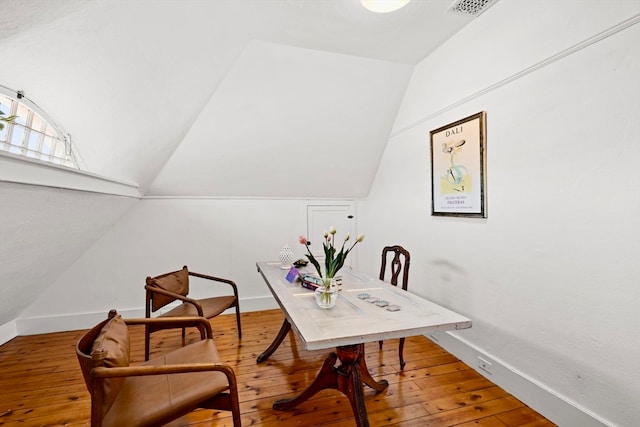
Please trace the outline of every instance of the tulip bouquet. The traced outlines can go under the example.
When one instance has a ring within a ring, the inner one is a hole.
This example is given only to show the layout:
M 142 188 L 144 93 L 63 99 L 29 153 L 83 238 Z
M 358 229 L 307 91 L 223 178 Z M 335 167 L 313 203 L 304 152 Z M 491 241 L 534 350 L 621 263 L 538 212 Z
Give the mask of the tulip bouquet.
M 320 277 L 330 278 L 334 278 L 337 272 L 342 268 L 349 253 L 358 243 L 362 242 L 364 238 L 364 234 L 359 234 L 353 244 L 345 250 L 345 245 L 350 239 L 349 233 L 346 234 L 340 250 L 336 251 L 335 242 L 336 227 L 331 226 L 329 231 L 324 231 L 324 239 L 323 246 L 325 255 L 324 266 L 324 276 L 319 262 L 310 251 L 309 247 L 310 243 L 306 236 L 299 236 L 299 242 L 304 245 L 307 251 L 305 255 L 314 266 Z
M 324 274 L 319 262 L 311 252 L 309 248 L 310 244 L 306 236 L 299 236 L 299 242 L 305 246 L 307 252 L 305 255 L 314 266 L 323 283 L 323 288 L 318 301 L 328 307 L 333 306 L 329 304 L 332 299 L 331 290 L 331 286 L 332 280 L 340 269 L 342 268 L 349 253 L 358 243 L 362 242 L 364 238 L 364 234 L 359 234 L 353 244 L 345 250 L 345 245 L 350 239 L 349 233 L 346 234 L 340 250 L 336 251 L 335 242 L 336 227 L 331 226 L 329 231 L 324 231 L 324 238 L 323 247 L 325 255 L 324 266 Z M 333 301 L 337 295 L 335 293 Z M 321 291 L 317 289 L 316 293 Z

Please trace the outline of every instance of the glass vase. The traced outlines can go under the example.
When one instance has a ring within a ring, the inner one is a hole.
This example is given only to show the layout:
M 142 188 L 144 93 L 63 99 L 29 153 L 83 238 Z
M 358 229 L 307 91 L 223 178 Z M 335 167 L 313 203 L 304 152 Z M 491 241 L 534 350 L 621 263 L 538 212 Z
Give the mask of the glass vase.
M 317 305 L 321 308 L 325 309 L 329 309 L 334 307 L 336 303 L 338 296 L 338 289 L 335 278 L 322 278 L 323 285 L 318 287 L 315 291 L 314 294 Z

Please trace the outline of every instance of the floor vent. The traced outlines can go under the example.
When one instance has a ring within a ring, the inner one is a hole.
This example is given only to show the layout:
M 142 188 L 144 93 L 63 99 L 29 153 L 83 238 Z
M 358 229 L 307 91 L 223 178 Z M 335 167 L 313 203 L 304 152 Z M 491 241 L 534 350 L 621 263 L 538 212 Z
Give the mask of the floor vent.
M 448 12 L 466 15 L 470 15 L 474 17 L 478 16 L 486 10 L 493 4 L 498 0 L 457 0 L 445 11 Z

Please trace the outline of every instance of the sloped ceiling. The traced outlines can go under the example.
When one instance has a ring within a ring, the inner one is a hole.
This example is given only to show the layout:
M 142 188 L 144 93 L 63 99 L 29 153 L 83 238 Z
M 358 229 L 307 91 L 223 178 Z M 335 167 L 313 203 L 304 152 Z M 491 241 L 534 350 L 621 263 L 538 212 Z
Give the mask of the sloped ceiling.
M 252 41 L 247 46 L 152 185 L 148 194 L 171 195 L 274 197 L 284 196 L 349 197 L 363 197 L 367 194 L 409 76 L 409 67 L 394 63 L 262 42 Z
M 414 65 L 471 20 L 467 17 L 444 12 L 452 0 L 414 1 L 396 13 L 377 15 L 362 9 L 359 0 L 212 0 L 126 0 L 0 0 L 0 85 L 23 91 L 69 132 L 88 169 L 94 173 L 139 184 L 144 195 L 361 197 L 366 195 Z M 311 171 L 323 171 L 329 182 L 300 185 L 300 180 Z

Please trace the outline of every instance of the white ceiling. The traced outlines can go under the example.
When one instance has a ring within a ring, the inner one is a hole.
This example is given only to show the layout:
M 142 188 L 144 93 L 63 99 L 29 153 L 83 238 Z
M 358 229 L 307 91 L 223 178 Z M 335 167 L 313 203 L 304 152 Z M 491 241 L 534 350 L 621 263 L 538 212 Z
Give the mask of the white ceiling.
M 364 10 L 356 0 L 0 0 L 0 84 L 24 92 L 70 133 L 79 152 L 90 172 L 137 183 L 147 195 L 282 197 L 363 197 L 367 194 L 414 65 L 470 21 L 470 17 L 445 12 L 453 0 L 414 0 L 401 11 L 379 15 Z M 309 178 L 320 174 L 324 179 Z

